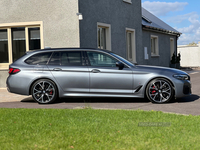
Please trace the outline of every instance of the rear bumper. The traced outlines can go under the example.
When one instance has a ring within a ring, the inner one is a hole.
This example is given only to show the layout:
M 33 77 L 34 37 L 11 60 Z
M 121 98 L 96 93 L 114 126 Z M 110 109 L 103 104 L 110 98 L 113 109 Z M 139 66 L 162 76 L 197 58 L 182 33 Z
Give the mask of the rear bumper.
M 21 80 L 19 77 L 18 79 L 16 75 L 10 75 L 7 79 L 6 83 L 7 89 L 10 93 L 14 93 L 22 95 L 29 95 L 29 89 L 24 83 L 26 82 L 21 81 Z

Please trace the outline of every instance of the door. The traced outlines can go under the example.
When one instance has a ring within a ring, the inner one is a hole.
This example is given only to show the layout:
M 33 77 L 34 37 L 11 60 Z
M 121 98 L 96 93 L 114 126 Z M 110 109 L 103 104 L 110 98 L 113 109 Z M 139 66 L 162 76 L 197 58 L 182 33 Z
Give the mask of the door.
M 60 52 L 54 52 L 54 53 L 51 59 L 48 64 L 48 66 L 54 77 L 62 89 L 67 93 L 88 93 L 89 91 L 89 75 L 88 68 L 85 64 L 85 60 L 84 59 L 81 51 L 62 51 Z
M 98 93 L 117 94 L 124 94 L 122 93 L 130 94 L 134 91 L 132 89 L 133 85 L 133 78 L 132 71 L 130 68 L 126 67 L 122 70 L 121 69 L 120 71 L 118 67 L 116 67 L 116 63 L 118 60 L 106 53 L 97 52 L 93 51 L 87 51 L 87 57 L 90 63 L 89 67 L 90 77 L 90 93 Z

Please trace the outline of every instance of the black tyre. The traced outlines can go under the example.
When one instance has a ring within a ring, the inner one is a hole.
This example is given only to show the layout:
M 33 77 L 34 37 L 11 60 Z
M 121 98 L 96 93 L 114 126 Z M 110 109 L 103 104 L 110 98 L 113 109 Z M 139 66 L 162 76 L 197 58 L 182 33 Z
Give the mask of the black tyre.
M 165 103 L 170 101 L 174 96 L 174 90 L 172 84 L 167 80 L 162 78 L 158 78 L 153 80 L 147 85 L 146 91 L 146 95 L 148 99 L 152 102 L 157 103 Z
M 52 103 L 57 99 L 58 91 L 57 93 L 57 88 L 55 84 L 55 83 L 50 80 L 46 79 L 41 79 L 37 81 L 36 81 L 31 88 L 31 92 L 33 99 L 37 102 L 41 104 L 47 104 Z

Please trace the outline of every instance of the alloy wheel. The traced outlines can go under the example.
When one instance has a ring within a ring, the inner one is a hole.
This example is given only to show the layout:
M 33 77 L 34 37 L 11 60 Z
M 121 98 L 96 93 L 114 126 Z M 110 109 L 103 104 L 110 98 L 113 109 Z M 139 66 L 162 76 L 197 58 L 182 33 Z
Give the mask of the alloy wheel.
M 40 80 L 38 81 L 33 85 L 32 90 L 32 95 L 35 101 L 37 101 L 39 103 L 49 103 L 53 102 L 56 98 L 57 96 L 56 87 L 53 82 L 52 82 L 48 80 Z
M 174 94 L 172 93 L 174 93 L 173 89 L 171 85 L 167 80 L 161 79 L 156 79 L 149 83 L 147 90 L 147 97 L 148 97 L 150 101 L 158 103 L 162 103 L 167 102 L 171 100 Z

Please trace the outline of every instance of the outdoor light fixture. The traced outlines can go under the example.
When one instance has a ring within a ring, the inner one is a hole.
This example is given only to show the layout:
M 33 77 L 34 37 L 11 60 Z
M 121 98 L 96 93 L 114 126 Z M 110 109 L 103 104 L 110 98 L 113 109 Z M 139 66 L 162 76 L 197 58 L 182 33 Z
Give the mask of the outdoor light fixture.
M 79 16 L 79 20 L 83 20 L 83 16 L 82 13 L 76 13 L 77 16 Z

